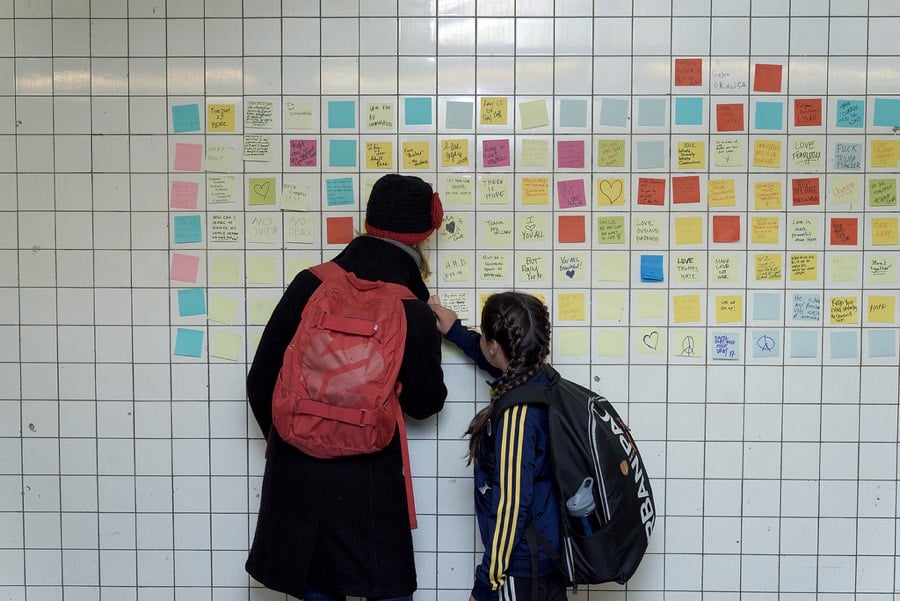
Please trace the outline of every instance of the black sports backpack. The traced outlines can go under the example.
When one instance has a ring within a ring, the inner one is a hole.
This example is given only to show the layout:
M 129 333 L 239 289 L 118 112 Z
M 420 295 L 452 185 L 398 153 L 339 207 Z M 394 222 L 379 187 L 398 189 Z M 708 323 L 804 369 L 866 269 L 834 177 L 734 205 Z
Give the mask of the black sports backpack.
M 561 554 L 556 554 L 549 542 L 531 524 L 525 530 L 534 560 L 538 543 L 549 553 L 572 586 L 610 582 L 625 584 L 636 570 L 646 551 L 655 522 L 656 511 L 649 479 L 638 449 L 625 423 L 607 400 L 588 389 L 563 378 L 548 364 L 543 367 L 552 384 L 548 387 L 535 384 L 520 385 L 503 396 L 497 411 L 522 403 L 547 405 L 549 414 L 549 449 L 560 506 Z

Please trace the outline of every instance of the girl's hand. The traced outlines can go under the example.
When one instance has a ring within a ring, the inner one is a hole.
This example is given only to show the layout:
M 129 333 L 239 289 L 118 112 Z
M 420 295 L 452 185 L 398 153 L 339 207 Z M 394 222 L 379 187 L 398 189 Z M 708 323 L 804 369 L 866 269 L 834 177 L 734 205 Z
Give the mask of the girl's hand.
M 440 299 L 437 295 L 433 295 L 428 299 L 428 304 L 435 316 L 438 329 L 442 334 L 446 334 L 458 318 L 457 314 L 451 309 L 445 307 L 440 303 Z

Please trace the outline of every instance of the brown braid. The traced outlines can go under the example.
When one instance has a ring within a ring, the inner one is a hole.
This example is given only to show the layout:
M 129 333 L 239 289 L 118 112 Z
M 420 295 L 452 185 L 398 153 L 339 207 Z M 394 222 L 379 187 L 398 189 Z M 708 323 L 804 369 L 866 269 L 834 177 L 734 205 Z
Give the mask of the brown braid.
M 531 295 L 515 292 L 505 292 L 492 295 L 486 300 L 482 313 L 481 334 L 489 341 L 496 341 L 510 362 L 508 368 L 498 379 L 492 391 L 490 404 L 475 415 L 465 433 L 470 436 L 468 462 L 477 461 L 478 450 L 486 434 L 487 424 L 493 413 L 497 400 L 514 388 L 530 380 L 541 368 L 549 353 L 551 327 L 547 308 L 540 300 Z

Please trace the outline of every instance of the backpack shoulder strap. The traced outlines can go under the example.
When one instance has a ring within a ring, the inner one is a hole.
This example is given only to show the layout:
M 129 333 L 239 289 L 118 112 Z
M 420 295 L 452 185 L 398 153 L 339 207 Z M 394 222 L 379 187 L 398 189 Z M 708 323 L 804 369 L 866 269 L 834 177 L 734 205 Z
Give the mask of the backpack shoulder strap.
M 318 278 L 323 281 L 336 279 L 342 277 L 346 277 L 347 272 L 334 261 L 329 261 L 310 267 L 309 270 Z
M 520 404 L 533 404 L 549 406 L 551 402 L 551 388 L 557 384 L 560 378 L 559 374 L 550 364 L 545 364 L 542 368 L 551 383 L 550 387 L 537 384 L 526 383 L 518 386 L 506 393 L 498 402 L 496 412 L 498 414 L 507 408 Z

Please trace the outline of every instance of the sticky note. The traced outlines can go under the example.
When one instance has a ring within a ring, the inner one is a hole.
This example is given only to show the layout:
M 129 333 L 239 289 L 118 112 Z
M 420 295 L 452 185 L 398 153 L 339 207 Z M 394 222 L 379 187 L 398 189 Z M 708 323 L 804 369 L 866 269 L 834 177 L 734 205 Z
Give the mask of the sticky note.
M 203 147 L 201 144 L 179 143 L 175 143 L 174 170 L 179 171 L 186 171 L 199 172 L 202 168 L 202 161 Z
M 636 341 L 636 346 L 638 353 L 643 354 L 657 355 L 665 353 L 665 337 L 660 332 L 658 328 L 638 328 L 636 331 L 637 340 Z
M 831 331 L 829 339 L 830 341 L 830 357 L 833 359 L 856 359 L 859 355 L 859 342 L 857 333 L 852 331 Z
M 705 281 L 705 277 L 704 272 L 706 260 L 705 254 L 693 253 L 677 253 L 672 256 L 672 274 L 670 279 L 676 282 L 698 285 Z
M 508 121 L 508 99 L 505 97 L 482 97 L 480 103 L 480 123 L 483 125 L 506 125 Z
M 207 106 L 207 128 L 208 132 L 235 132 L 235 104 L 211 104 Z
M 703 64 L 703 58 L 676 58 L 674 62 L 674 86 L 702 86 Z
M 584 293 L 557 293 L 557 313 L 559 321 L 584 321 L 586 316 L 585 297 Z
M 835 296 L 830 299 L 830 322 L 832 325 L 851 324 L 855 324 L 859 323 L 858 314 L 859 313 L 858 300 L 856 296 Z
M 174 224 L 173 231 L 173 239 L 175 244 L 193 243 L 202 242 L 202 232 L 201 219 L 200 215 L 175 215 L 173 219 Z
M 835 118 L 835 123 L 836 127 L 845 128 L 860 128 L 864 126 L 865 108 L 865 100 L 843 99 L 838 99 L 836 103 Z
M 494 247 L 505 248 L 512 245 L 512 238 L 513 228 L 511 219 L 503 217 L 490 217 L 483 219 L 481 230 L 485 247 Z
M 894 98 L 875 98 L 874 103 L 873 125 L 877 126 L 894 127 L 900 127 L 900 99 Z
M 728 323 L 741 322 L 743 319 L 743 298 L 739 295 L 723 295 L 715 297 L 716 313 L 716 323 Z
M 394 126 L 394 104 L 390 102 L 371 102 L 367 104 L 366 119 L 366 128 L 372 130 L 392 130 Z
M 527 138 L 521 141 L 521 157 L 519 162 L 522 166 L 531 167 L 550 167 L 549 158 L 550 154 L 549 145 L 549 141 L 545 139 Z
M 447 139 L 441 140 L 441 163 L 443 167 L 463 167 L 469 165 L 469 152 L 468 139 Z
M 537 99 L 533 100 L 523 101 L 519 103 L 520 118 L 523 129 L 532 129 L 549 125 L 549 119 L 546 101 L 545 99 Z
M 582 243 L 586 241 L 585 228 L 585 215 L 558 215 L 558 235 L 560 243 Z
M 354 186 L 353 179 L 349 177 L 343 177 L 339 178 L 326 178 L 325 184 L 326 192 L 326 206 L 346 206 L 353 205 L 355 201 Z
M 413 141 L 405 140 L 401 142 L 402 166 L 404 170 L 430 169 L 431 165 L 430 144 L 428 141 Z
M 650 140 L 648 141 L 638 141 L 635 145 L 635 161 L 637 169 L 659 169 L 665 167 L 665 142 L 661 140 Z
M 758 138 L 754 140 L 753 159 L 753 166 L 757 167 L 778 169 L 781 165 L 782 151 L 782 144 L 780 140 L 760 139 Z
M 474 104 L 471 102 L 457 101 L 447 101 L 445 109 L 445 126 L 447 129 L 464 130 L 471 130 L 473 127 L 474 111 Z
M 859 264 L 855 255 L 833 254 L 831 257 L 831 267 L 830 274 L 832 282 L 840 282 L 855 283 L 860 281 L 859 272 Z
M 754 244 L 778 244 L 779 240 L 780 222 L 780 218 L 776 216 L 751 216 L 751 242 Z
M 353 139 L 329 139 L 329 167 L 355 167 L 357 163 L 357 141 Z
M 892 324 L 896 323 L 896 304 L 897 300 L 895 295 L 877 295 L 873 294 L 868 297 L 867 302 L 867 321 L 870 323 L 875 323 Z
M 753 91 L 758 92 L 781 92 L 782 82 L 782 70 L 783 66 L 779 64 L 756 64 L 754 67 L 754 74 Z
M 789 257 L 790 267 L 790 281 L 816 281 L 818 278 L 818 255 L 811 253 L 791 253 Z
M 612 168 L 625 166 L 625 139 L 600 139 L 598 143 L 597 166 Z
M 597 190 L 598 206 L 624 206 L 625 202 L 624 185 L 624 178 L 615 178 L 605 179 L 597 179 Z
M 693 217 L 674 217 L 675 237 L 675 244 L 680 245 L 703 244 L 703 232 L 704 228 L 702 218 L 698 216 Z
M 509 258 L 508 253 L 490 252 L 483 252 L 478 257 L 479 279 L 486 281 L 499 281 L 504 280 L 509 272 L 508 266 Z
M 432 98 L 428 97 L 408 97 L 404 99 L 404 120 L 406 125 L 432 125 Z
M 509 196 L 509 185 L 508 178 L 503 175 L 488 175 L 483 176 L 479 179 L 480 201 L 483 204 L 507 204 Z
M 710 179 L 707 184 L 708 203 L 710 207 L 727 207 L 736 205 L 736 197 L 735 180 L 732 178 L 724 179 Z
M 501 139 L 496 139 L 492 140 L 488 139 L 482 141 L 482 148 L 483 164 L 485 168 L 498 167 L 506 167 L 510 166 L 510 147 L 508 137 Z
M 799 177 L 791 179 L 792 201 L 792 206 L 815 206 L 820 204 L 820 183 L 818 177 Z
M 557 164 L 558 168 L 568 168 L 583 169 L 585 166 L 585 149 L 583 140 L 561 140 L 557 142 Z
M 616 244 L 623 244 L 625 241 L 625 229 L 624 216 L 610 216 L 606 217 L 602 216 L 597 218 L 597 242 L 599 245 Z
M 741 229 L 741 219 L 739 215 L 713 215 L 713 243 L 728 243 L 740 241 Z
M 174 105 L 171 108 L 173 128 L 173 133 L 180 133 L 196 131 L 200 131 L 201 129 L 198 104 Z
M 818 356 L 818 341 L 817 330 L 805 329 L 794 329 L 790 331 L 790 354 L 791 358 L 808 358 L 813 359 Z
M 178 253 L 173 253 L 170 268 L 170 279 L 175 281 L 192 282 L 196 282 L 198 273 L 199 263 L 199 257 L 195 256 Z
M 849 206 L 861 204 L 861 188 L 859 176 L 832 176 L 830 179 L 829 200 L 829 204 L 836 206 L 844 205 Z
M 640 260 L 640 277 L 642 282 L 660 282 L 664 281 L 663 262 L 663 255 L 641 255 Z
M 794 100 L 794 125 L 798 127 L 822 126 L 822 98 L 799 98 Z
M 858 243 L 858 218 L 846 218 L 832 217 L 830 220 L 830 244 L 838 246 L 856 246 Z
M 210 349 L 210 355 L 217 358 L 233 361 L 237 361 L 240 355 L 240 350 L 243 342 L 243 338 L 240 333 L 217 330 L 213 334 Z
M 583 128 L 587 127 L 587 109 L 588 105 L 586 100 L 574 99 L 561 99 L 559 106 L 559 123 L 560 127 L 572 127 Z
M 545 256 L 538 254 L 516 254 L 517 265 L 518 281 L 528 283 L 542 282 L 546 281 L 547 270 Z
M 885 168 L 896 169 L 900 160 L 900 141 L 896 140 L 871 140 L 870 144 L 869 163 L 872 168 Z
M 651 98 L 640 98 L 638 101 L 638 126 L 646 126 L 661 127 L 666 125 L 666 119 L 667 105 L 665 99 Z
M 711 265 L 710 270 L 710 281 L 719 283 L 738 282 L 738 261 L 736 257 L 732 255 L 713 255 L 710 260 Z
M 561 209 L 586 206 L 586 200 L 585 183 L 583 178 L 569 180 L 557 180 L 557 186 L 558 204 Z
M 549 204 L 549 196 L 550 184 L 549 177 L 541 176 L 533 176 L 531 177 L 522 177 L 520 181 L 520 198 L 523 205 L 545 205 Z
M 388 140 L 382 141 L 367 141 L 365 144 L 365 164 L 367 169 L 385 171 L 389 171 L 393 170 L 394 159 L 393 158 L 393 142 Z
M 872 329 L 868 331 L 868 356 L 872 358 L 878 358 L 895 357 L 897 353 L 897 346 L 896 331 L 892 329 Z
M 589 347 L 587 330 L 583 328 L 573 328 L 560 328 L 557 332 L 559 339 L 559 354 L 566 357 L 583 357 L 587 356 Z
M 205 161 L 206 163 L 205 167 L 207 172 L 217 172 L 221 173 L 233 171 L 235 148 L 231 146 L 218 144 L 209 144 L 206 149 Z
M 244 106 L 244 127 L 256 129 L 272 129 L 274 125 L 274 103 L 269 101 L 257 100 L 247 100 Z
M 897 178 L 874 178 L 869 180 L 869 206 L 874 207 L 897 207 Z
M 703 97 L 677 97 L 675 100 L 675 125 L 703 125 Z
M 705 355 L 703 340 L 705 339 L 705 334 L 704 330 L 692 328 L 676 328 L 673 338 L 672 356 L 684 358 L 702 359 Z
M 548 222 L 546 213 L 519 213 L 517 216 L 518 241 L 521 243 L 544 243 L 549 240 L 548 231 Z M 584 226 L 582 223 L 582 237 L 584 230 Z
M 716 130 L 719 132 L 744 131 L 744 104 L 740 103 L 723 103 L 716 105 Z
M 239 307 L 239 303 L 237 299 L 223 294 L 212 293 L 210 297 L 209 320 L 226 325 L 232 325 L 235 321 Z
M 741 167 L 743 164 L 743 142 L 739 139 L 716 139 L 713 143 L 714 164 L 718 167 Z
M 184 209 L 197 210 L 199 184 L 196 182 L 173 180 L 170 187 L 170 207 L 174 209 Z
M 604 126 L 619 127 L 627 127 L 629 104 L 627 100 L 616 98 L 602 98 L 600 107 L 599 124 Z
M 698 294 L 687 294 L 683 295 L 676 295 L 672 297 L 673 309 L 673 319 L 674 323 L 694 323 L 702 321 L 700 295 Z
M 243 155 L 242 157 L 244 161 L 259 161 L 264 162 L 269 161 L 271 142 L 271 137 L 263 134 L 245 134 L 243 138 Z
M 276 188 L 276 179 L 263 177 L 250 177 L 248 180 L 248 205 L 275 205 L 277 193 Z
M 895 284 L 897 280 L 896 260 L 893 256 L 887 255 L 881 255 L 879 256 L 869 256 L 867 266 L 867 271 L 868 281 L 873 284 Z
M 284 105 L 284 114 L 283 116 L 285 128 L 290 129 L 313 129 L 314 122 L 313 107 L 312 103 L 308 101 L 287 101 Z
M 177 328 L 174 352 L 175 355 L 194 357 L 200 357 L 202 352 L 203 340 L 204 334 L 202 330 L 198 330 L 183 328 Z
M 790 218 L 790 242 L 797 245 L 818 245 L 821 237 L 819 225 L 819 219 L 818 215 L 809 214 L 805 215 L 792 215 Z
M 354 128 L 356 123 L 355 119 L 356 107 L 355 101 L 349 100 L 333 100 L 327 102 L 327 127 L 333 129 L 350 129 Z
M 783 203 L 781 181 L 757 181 L 753 183 L 754 201 L 753 205 L 755 210 L 781 210 Z
M 783 102 L 755 101 L 755 107 L 756 110 L 755 115 L 754 128 L 762 130 L 782 130 Z
M 817 294 L 804 294 L 794 293 L 792 301 L 792 319 L 800 321 L 819 321 L 821 318 L 821 297 Z
M 715 360 L 740 360 L 741 356 L 741 351 L 740 334 L 737 332 L 723 332 L 713 331 L 711 338 L 711 358 Z
M 699 176 L 673 176 L 671 184 L 672 190 L 672 200 L 673 204 L 699 203 L 701 199 L 700 190 L 700 183 Z
M 290 139 L 289 144 L 290 150 L 289 163 L 291 167 L 315 167 L 317 164 L 317 140 L 313 139 Z
M 751 334 L 753 343 L 752 348 L 752 354 L 754 358 L 759 358 L 776 357 L 780 356 L 780 336 L 778 332 L 774 330 L 754 330 Z
M 627 279 L 628 261 L 628 255 L 623 253 L 615 253 L 605 252 L 599 258 L 597 272 L 597 276 L 599 281 L 624 283 Z
M 752 319 L 760 321 L 774 321 L 780 319 L 781 310 L 781 296 L 776 293 L 769 293 L 757 292 L 753 294 L 753 308 Z
M 326 217 L 326 243 L 330 245 L 339 244 L 346 244 L 353 240 L 354 230 L 353 218 L 349 216 Z
M 813 167 L 817 167 L 821 166 L 823 153 L 820 140 L 816 139 L 793 139 L 793 148 L 791 152 L 791 157 L 793 165 L 798 168 Z
M 666 180 L 661 178 L 646 178 L 642 177 L 638 179 L 637 205 L 665 206 L 665 198 Z
M 186 288 L 177 290 L 178 311 L 180 317 L 202 315 L 206 313 L 205 293 L 203 288 Z
M 633 242 L 635 245 L 654 246 L 659 246 L 662 241 L 662 236 L 663 228 L 661 219 L 657 217 L 645 216 L 635 216 L 632 221 L 633 237 Z
M 898 234 L 898 217 L 871 217 L 872 244 L 875 246 L 895 246 L 900 245 L 900 234 Z
M 584 277 L 586 261 L 586 255 L 579 253 L 573 253 L 571 254 L 557 254 L 557 261 L 556 270 L 560 277 L 564 277 L 568 280 L 573 281 L 583 281 Z
M 783 278 L 782 257 L 781 253 L 758 253 L 754 255 L 754 281 L 758 282 L 773 281 L 779 281 Z
M 595 300 L 593 304 L 594 308 L 594 314 L 597 319 L 603 320 L 614 321 L 620 323 L 624 320 L 625 312 L 625 293 L 617 291 L 597 291 L 594 296 Z
M 862 169 L 862 144 L 858 143 L 840 142 L 834 143 L 834 169 L 852 171 Z
M 706 168 L 705 143 L 701 141 L 681 141 L 677 143 L 677 169 L 702 170 Z

